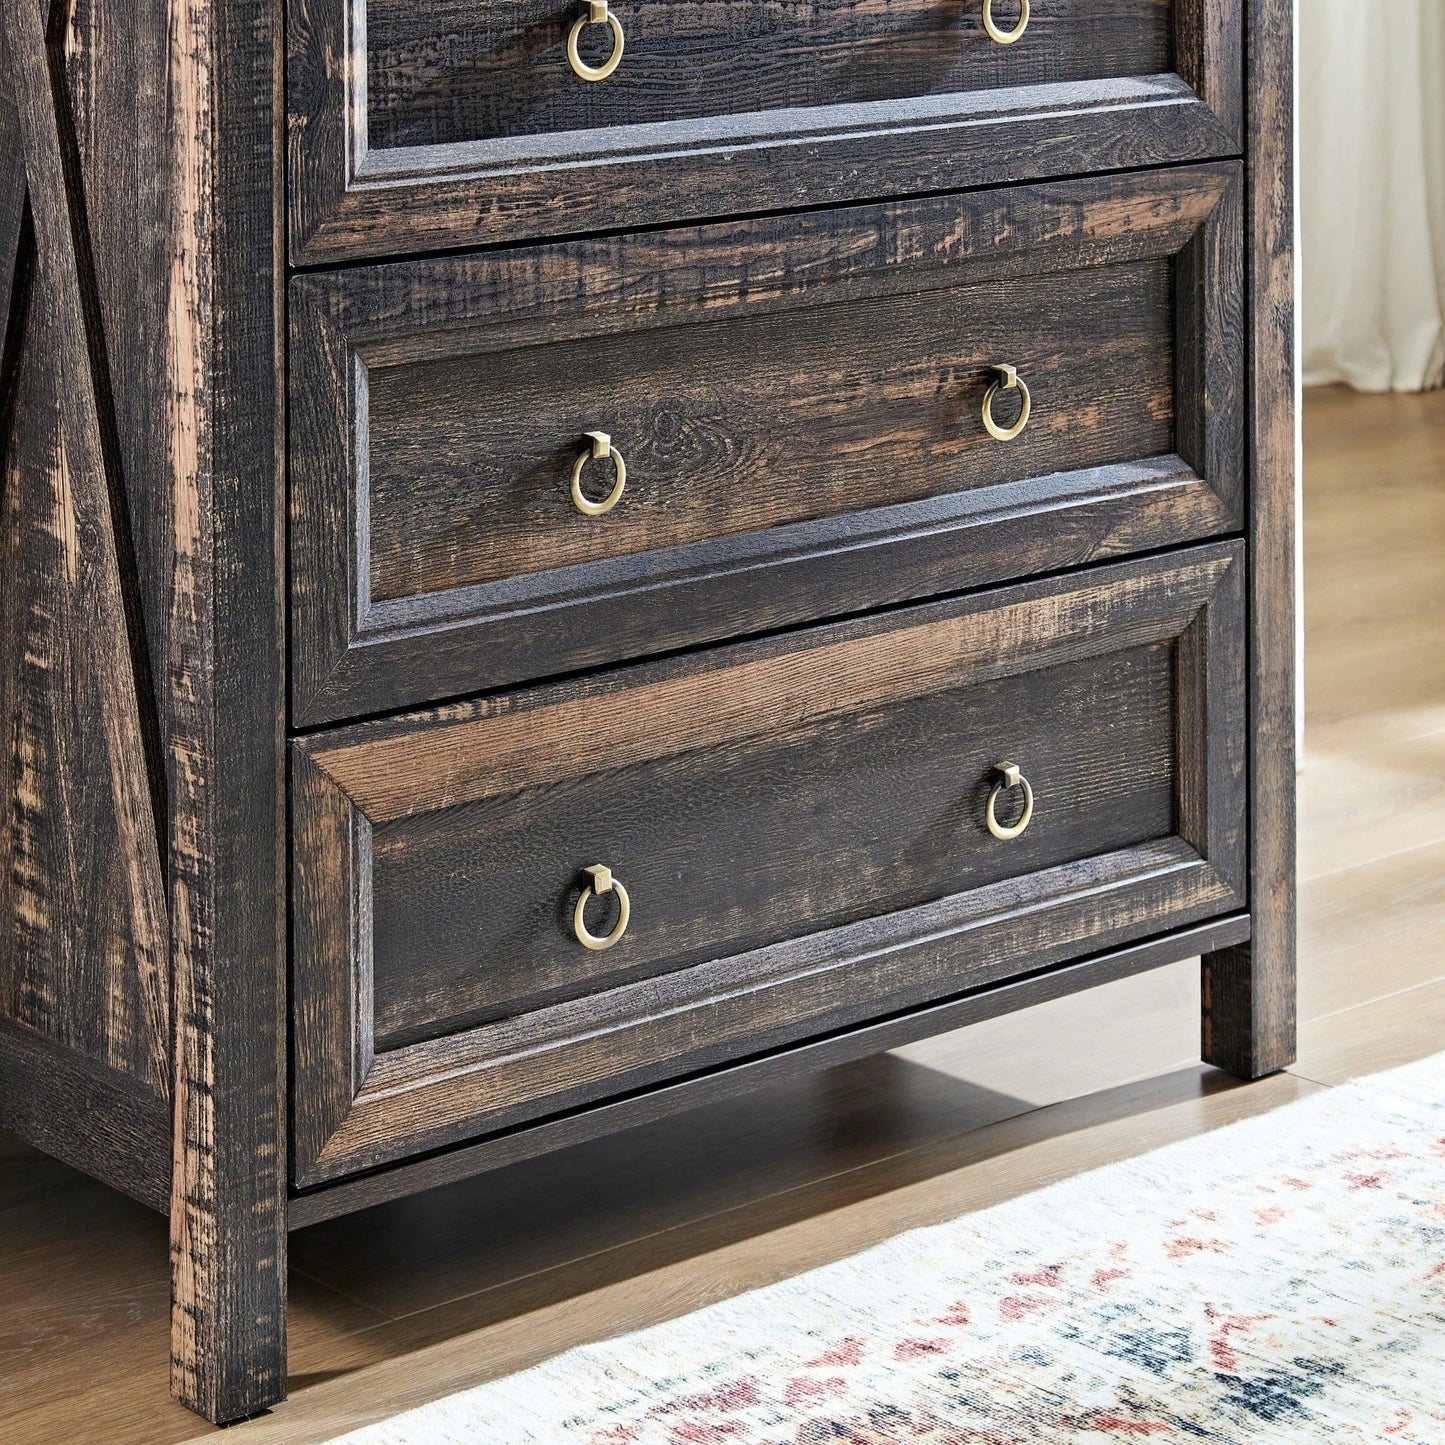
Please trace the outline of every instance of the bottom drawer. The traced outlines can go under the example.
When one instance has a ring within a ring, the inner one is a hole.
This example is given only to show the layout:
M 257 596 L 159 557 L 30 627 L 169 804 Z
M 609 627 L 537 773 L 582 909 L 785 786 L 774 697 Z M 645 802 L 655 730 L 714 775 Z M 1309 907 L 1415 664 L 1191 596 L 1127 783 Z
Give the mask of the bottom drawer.
M 1244 663 L 1241 547 L 1227 543 L 1003 589 L 310 737 L 293 744 L 294 1172 L 303 1186 L 862 1022 L 1244 905 Z

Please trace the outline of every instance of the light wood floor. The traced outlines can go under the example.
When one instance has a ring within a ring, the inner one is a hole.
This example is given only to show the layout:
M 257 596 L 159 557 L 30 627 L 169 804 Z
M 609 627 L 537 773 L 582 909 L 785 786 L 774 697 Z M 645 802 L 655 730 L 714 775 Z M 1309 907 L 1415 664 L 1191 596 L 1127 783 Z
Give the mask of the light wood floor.
M 1365 398 L 1333 390 L 1311 395 L 1306 411 L 1307 731 L 1302 787 L 1302 1059 L 1287 1075 L 1243 1087 L 1197 1063 L 1198 969 L 1187 964 L 817 1078 L 297 1235 L 292 1248 L 292 1399 L 271 1415 L 228 1433 L 236 1445 L 303 1444 L 532 1362 L 569 1345 L 636 1328 L 856 1251 L 909 1227 L 937 1221 L 1445 1047 L 1445 396 Z M 163 1222 L 143 1209 L 12 1142 L 0 1138 L 0 1441 L 166 1445 L 214 1434 L 167 1400 L 166 1240 Z

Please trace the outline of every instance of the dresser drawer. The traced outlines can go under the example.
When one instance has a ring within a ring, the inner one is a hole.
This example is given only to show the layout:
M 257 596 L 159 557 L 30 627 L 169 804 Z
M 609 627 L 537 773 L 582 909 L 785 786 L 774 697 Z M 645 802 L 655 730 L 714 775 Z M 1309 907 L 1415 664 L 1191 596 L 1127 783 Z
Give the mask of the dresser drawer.
M 309 738 L 293 744 L 295 1171 L 304 1185 L 715 1065 L 1244 906 L 1242 548 L 1219 544 L 845 623 Z M 1002 762 L 1021 768 L 1019 785 L 1003 787 Z
M 292 285 L 293 718 L 304 725 L 408 706 L 584 667 L 1231 531 L 1242 518 L 1240 171 L 1227 163 L 1173 172 L 1088 180 L 298 278 Z M 1006 436 L 1028 389 L 1029 422 L 1011 441 L 989 434 L 983 413 L 1002 366 L 1016 367 L 1022 387 L 997 386 L 991 419 Z
M 1239 154 L 1241 148 L 1242 0 L 1032 0 L 1023 33 L 1004 44 L 1022 16 L 1022 0 L 983 1 L 703 0 L 444 0 L 291 0 L 290 16 L 291 239 L 296 262 L 315 263 L 618 227 Z M 621 55 L 610 74 L 590 80 L 581 71 L 605 67 L 621 41 Z

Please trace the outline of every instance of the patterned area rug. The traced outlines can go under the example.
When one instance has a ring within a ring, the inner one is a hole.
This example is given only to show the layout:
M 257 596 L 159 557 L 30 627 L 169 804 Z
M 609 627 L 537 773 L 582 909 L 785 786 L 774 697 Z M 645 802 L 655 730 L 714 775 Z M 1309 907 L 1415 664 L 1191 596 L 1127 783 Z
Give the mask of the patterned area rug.
M 1053 1441 L 1228 1442 L 1445 1442 L 1445 1054 L 937 1227 L 906 1234 L 867 1253 L 630 1337 L 572 1351 L 544 1365 L 343 1437 L 347 1445 L 956 1445 L 1021 1445 Z

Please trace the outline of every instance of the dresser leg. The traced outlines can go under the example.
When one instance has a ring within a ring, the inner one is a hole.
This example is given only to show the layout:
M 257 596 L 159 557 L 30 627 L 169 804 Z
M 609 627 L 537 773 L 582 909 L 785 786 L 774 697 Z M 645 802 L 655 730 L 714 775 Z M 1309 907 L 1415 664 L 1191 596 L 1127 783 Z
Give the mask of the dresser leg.
M 1202 1000 L 1202 1056 L 1204 1061 L 1243 1079 L 1256 1079 L 1280 1071 L 1296 1060 L 1295 964 L 1292 943 L 1265 938 L 1225 949 L 1203 957 Z
M 190 1151 L 195 1169 L 188 1181 L 179 1176 L 172 1203 L 171 1248 L 172 1314 L 171 1343 L 171 1394 L 214 1424 L 227 1424 L 258 1414 L 285 1398 L 287 1374 L 286 1245 L 284 1202 L 269 1191 L 268 1180 L 247 1179 L 242 1171 L 210 1168 L 225 1152 L 198 1147 Z

